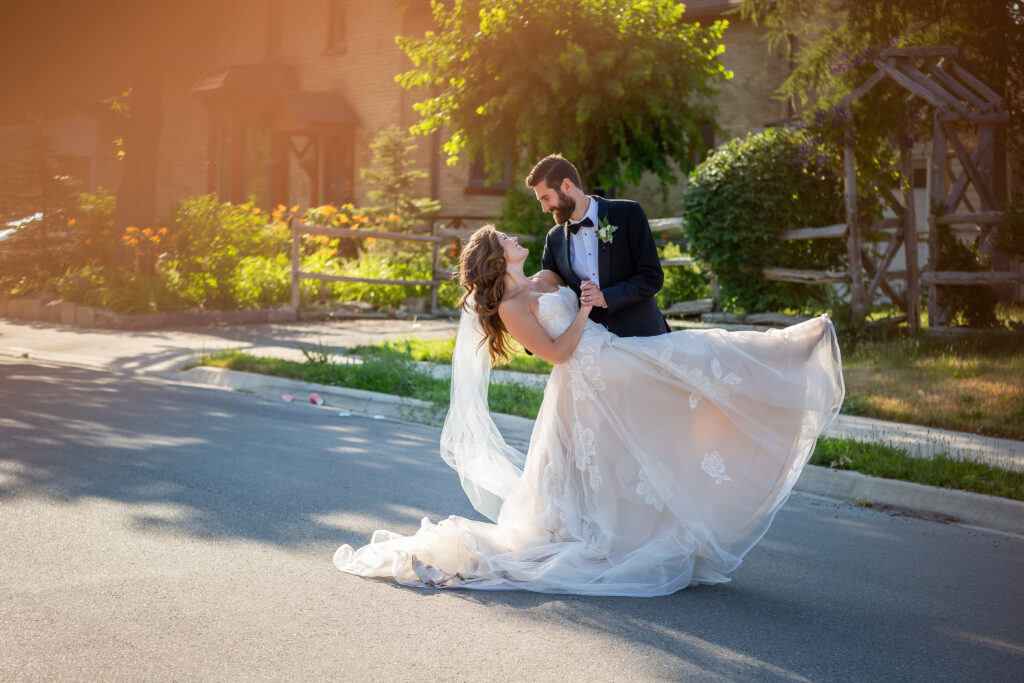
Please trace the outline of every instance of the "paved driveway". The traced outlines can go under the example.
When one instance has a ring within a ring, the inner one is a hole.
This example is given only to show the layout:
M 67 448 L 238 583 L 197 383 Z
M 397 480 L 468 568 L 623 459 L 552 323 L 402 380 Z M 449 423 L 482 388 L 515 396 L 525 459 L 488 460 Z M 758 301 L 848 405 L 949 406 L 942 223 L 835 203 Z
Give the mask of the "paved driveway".
M 331 566 L 331 555 L 340 542 L 363 543 L 376 527 L 411 533 L 422 515 L 472 514 L 454 475 L 437 457 L 437 428 L 338 415 L 336 411 L 106 371 L 0 360 L 0 679 L 168 680 L 173 679 L 631 680 L 636 679 L 762 680 L 1019 680 L 1024 667 L 1024 538 L 888 514 L 826 499 L 795 495 L 728 585 L 689 589 L 661 599 L 595 598 L 518 593 L 426 592 L 341 574 Z

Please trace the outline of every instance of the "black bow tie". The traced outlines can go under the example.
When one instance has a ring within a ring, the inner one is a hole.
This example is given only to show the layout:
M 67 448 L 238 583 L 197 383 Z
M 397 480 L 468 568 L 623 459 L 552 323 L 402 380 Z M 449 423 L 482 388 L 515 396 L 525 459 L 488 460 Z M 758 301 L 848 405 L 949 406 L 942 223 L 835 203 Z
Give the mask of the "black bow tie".
M 591 227 L 594 225 L 590 217 L 586 217 L 580 221 L 576 223 L 569 222 L 568 229 L 571 234 L 577 234 L 581 226 L 582 227 Z

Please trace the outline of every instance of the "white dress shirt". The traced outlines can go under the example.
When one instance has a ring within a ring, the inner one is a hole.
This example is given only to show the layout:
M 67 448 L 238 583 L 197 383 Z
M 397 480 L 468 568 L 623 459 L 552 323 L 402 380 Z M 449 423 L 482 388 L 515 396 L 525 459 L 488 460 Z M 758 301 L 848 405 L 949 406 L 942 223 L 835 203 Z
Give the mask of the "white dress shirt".
M 575 235 L 570 234 L 571 248 L 571 266 L 574 272 L 584 281 L 590 280 L 596 283 L 600 288 L 598 257 L 599 241 L 597 237 L 598 211 L 597 201 L 588 196 L 589 205 L 585 216 L 590 218 L 594 225 L 581 227 Z

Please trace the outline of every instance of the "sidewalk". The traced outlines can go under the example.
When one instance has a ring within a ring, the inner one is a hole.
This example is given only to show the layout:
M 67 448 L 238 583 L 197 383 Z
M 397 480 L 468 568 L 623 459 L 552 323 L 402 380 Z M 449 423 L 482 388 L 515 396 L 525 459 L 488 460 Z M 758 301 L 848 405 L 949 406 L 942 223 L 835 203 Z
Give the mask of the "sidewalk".
M 258 355 L 303 360 L 302 347 L 308 349 L 321 345 L 335 349 L 404 338 L 442 339 L 454 336 L 458 322 L 445 320 L 360 320 L 227 326 L 176 330 L 124 331 L 82 329 L 46 323 L 0 320 L 0 355 L 123 371 L 149 373 L 180 381 L 243 390 L 274 397 L 288 392 L 299 397 L 314 390 L 329 398 L 328 405 L 361 413 L 432 422 L 442 417 L 423 402 L 356 390 L 306 385 L 294 381 L 200 367 L 181 374 L 181 367 L 199 355 L 220 349 L 241 349 Z M 836 497 L 867 499 L 879 504 L 910 508 L 937 516 L 947 516 L 1016 533 L 1024 533 L 1024 503 L 882 479 L 810 466 L 803 472 L 798 490 Z M 1024 472 L 1024 442 L 851 416 L 841 416 L 825 435 L 864 441 L 875 441 L 899 446 L 923 458 L 942 453 Z M 527 444 L 533 420 L 511 416 L 494 416 L 508 439 L 521 445 Z M 543 376 L 496 371 L 493 379 L 543 383 Z M 434 365 L 432 373 L 445 376 L 451 368 Z
M 16 357 L 27 353 L 33 359 L 134 372 L 173 373 L 198 356 L 219 349 L 243 349 L 249 353 L 301 361 L 304 357 L 301 348 L 311 349 L 319 345 L 336 349 L 414 337 L 425 339 L 446 339 L 455 335 L 457 320 L 359 320 L 226 326 L 175 330 L 121 331 L 87 329 L 44 323 L 0 319 L 0 355 Z M 880 442 L 904 448 L 920 457 L 931 457 L 939 453 L 947 453 L 952 457 L 986 462 L 1005 469 L 1024 471 L 1024 442 L 854 416 L 841 415 L 826 435 L 862 441 Z M 495 381 L 515 381 L 543 386 L 546 376 L 495 370 L 492 376 Z M 436 376 L 449 376 L 451 367 L 423 364 Z

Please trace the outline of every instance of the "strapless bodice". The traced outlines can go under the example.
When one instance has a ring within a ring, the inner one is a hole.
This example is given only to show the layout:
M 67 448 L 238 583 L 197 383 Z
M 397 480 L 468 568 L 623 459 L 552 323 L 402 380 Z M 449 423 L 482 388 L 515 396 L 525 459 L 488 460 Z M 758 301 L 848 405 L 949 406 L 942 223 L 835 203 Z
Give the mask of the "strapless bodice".
M 579 310 L 579 304 L 577 295 L 570 287 L 563 285 L 553 292 L 543 294 L 539 297 L 537 319 L 546 332 L 553 338 L 560 336 L 571 324 Z M 591 320 L 587 320 L 581 340 L 610 334 L 603 326 Z

